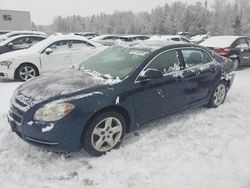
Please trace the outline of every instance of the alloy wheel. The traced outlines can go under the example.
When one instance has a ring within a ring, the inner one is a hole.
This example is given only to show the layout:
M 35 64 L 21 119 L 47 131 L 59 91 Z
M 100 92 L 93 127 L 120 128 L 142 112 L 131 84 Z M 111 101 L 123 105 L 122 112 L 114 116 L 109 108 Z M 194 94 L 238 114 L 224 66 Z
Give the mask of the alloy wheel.
M 104 152 L 108 151 L 112 149 L 117 145 L 120 140 L 122 136 L 123 129 L 122 127 L 122 123 L 117 118 L 111 117 L 109 117 L 99 122 L 94 129 L 91 136 L 91 142 L 94 149 L 100 152 Z
M 35 77 L 36 75 L 36 71 L 33 67 L 29 66 L 25 66 L 21 68 L 19 73 L 20 77 L 23 81 L 26 81 L 30 79 Z
M 213 100 L 215 105 L 217 106 L 221 105 L 224 101 L 226 94 L 226 86 L 224 84 L 220 84 L 220 86 L 219 84 L 215 90 Z

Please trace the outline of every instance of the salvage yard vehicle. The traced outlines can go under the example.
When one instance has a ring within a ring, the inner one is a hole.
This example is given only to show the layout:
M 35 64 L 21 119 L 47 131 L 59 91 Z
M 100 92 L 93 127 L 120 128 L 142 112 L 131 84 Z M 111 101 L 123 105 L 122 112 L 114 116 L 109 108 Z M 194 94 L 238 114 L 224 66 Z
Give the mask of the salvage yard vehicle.
M 169 41 L 173 41 L 182 42 L 191 43 L 190 40 L 183 36 L 179 35 L 153 35 L 155 36 L 150 36 L 152 37 L 148 40 L 151 41 L 167 41 L 165 42 Z
M 43 40 L 47 38 L 42 36 L 28 35 L 17 35 L 19 36 L 12 37 L 7 39 L 7 40 L 0 42 L 0 54 L 1 54 L 13 51 L 24 49 L 26 49 Z
M 149 122 L 188 108 L 205 105 L 215 108 L 223 104 L 234 79 L 234 63 L 228 59 L 215 54 L 203 47 L 197 45 L 177 42 L 143 42 L 139 44 L 128 46 L 117 46 L 109 48 L 90 58 L 77 68 L 67 69 L 52 73 L 52 72 L 31 80 L 17 88 L 12 98 L 8 120 L 13 131 L 24 140 L 28 142 L 52 151 L 67 152 L 77 151 L 83 147 L 90 155 L 100 156 L 120 145 L 125 134 Z
M 91 41 L 93 41 L 101 44 L 105 46 L 113 46 L 117 44 L 118 42 L 119 37 L 116 35 L 100 35 L 102 36 L 98 36 L 91 39 Z
M 119 41 L 126 43 L 128 42 L 129 43 L 136 42 L 145 41 L 143 40 L 148 40 L 150 37 L 143 35 L 130 35 L 126 36 L 119 36 Z
M 56 36 L 52 36 L 38 43 L 30 48 L 23 50 L 15 51 L 0 55 L 0 78 L 11 79 L 11 80 L 15 79 L 23 81 L 33 78 L 40 75 L 45 72 L 53 70 L 57 70 L 66 67 L 81 63 L 89 57 L 102 50 L 102 45 L 89 41 L 83 37 L 72 35 L 58 35 Z
M 212 37 L 199 44 L 201 45 L 209 48 L 220 55 L 224 56 L 234 61 L 235 65 L 235 69 L 242 66 L 250 66 L 250 39 L 249 37 L 239 36 L 214 36 L 216 37 Z
M 0 42 L 1 42 L 8 39 L 9 38 L 20 35 L 37 35 L 47 37 L 47 34 L 43 32 L 35 31 L 13 31 L 11 32 L 10 32 L 0 36 Z

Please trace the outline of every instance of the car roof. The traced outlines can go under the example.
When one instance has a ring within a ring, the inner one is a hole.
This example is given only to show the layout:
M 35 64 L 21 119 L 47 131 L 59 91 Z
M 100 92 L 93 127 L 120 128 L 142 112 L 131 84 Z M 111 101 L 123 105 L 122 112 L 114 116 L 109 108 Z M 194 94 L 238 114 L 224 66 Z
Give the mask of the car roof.
M 215 36 L 211 37 L 199 44 L 206 47 L 221 48 L 227 48 L 231 46 L 235 40 L 236 40 L 240 38 L 245 37 L 243 36 Z
M 129 46 L 134 48 L 148 50 L 152 52 L 162 49 L 168 49 L 166 48 L 172 49 L 170 48 L 187 47 L 194 47 L 205 48 L 198 45 L 188 43 L 184 42 L 174 41 L 151 41 L 147 40 L 142 42 L 129 45 Z
M 4 41 L 0 42 L 0 45 L 4 45 L 16 39 L 24 37 L 37 37 L 46 39 L 47 37 L 39 35 L 16 35 L 18 36 L 11 37 L 7 39 Z

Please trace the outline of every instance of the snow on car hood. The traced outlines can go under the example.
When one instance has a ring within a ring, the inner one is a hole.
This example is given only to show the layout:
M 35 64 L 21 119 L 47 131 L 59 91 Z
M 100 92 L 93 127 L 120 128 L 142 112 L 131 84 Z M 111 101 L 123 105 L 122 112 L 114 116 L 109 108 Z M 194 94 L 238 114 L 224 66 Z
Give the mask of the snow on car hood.
M 78 91 L 91 88 L 97 86 L 106 84 L 108 82 L 102 78 L 86 72 L 86 71 L 74 69 L 63 69 L 57 72 L 53 72 L 47 73 L 37 78 L 31 80 L 20 86 L 17 90 L 18 95 L 27 97 L 31 99 L 37 103 L 42 102 L 54 97 L 61 95 L 65 95 L 77 92 Z

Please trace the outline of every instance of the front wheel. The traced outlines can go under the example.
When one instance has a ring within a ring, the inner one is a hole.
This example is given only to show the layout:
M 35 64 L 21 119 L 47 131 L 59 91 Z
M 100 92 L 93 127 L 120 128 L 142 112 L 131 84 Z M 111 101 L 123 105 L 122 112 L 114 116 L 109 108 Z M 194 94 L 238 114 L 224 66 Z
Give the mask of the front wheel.
M 20 66 L 19 66 L 16 71 L 16 77 L 17 79 L 22 81 L 26 81 L 39 75 L 37 68 L 33 65 L 29 64 L 24 64 Z
M 90 154 L 94 156 L 100 156 L 113 149 L 118 147 L 121 143 L 126 129 L 126 123 L 122 115 L 118 113 L 114 112 L 110 111 L 112 112 L 107 112 L 99 115 L 90 123 L 86 131 L 84 138 L 84 147 L 86 151 Z
M 212 108 L 216 108 L 222 104 L 223 104 L 226 98 L 227 91 L 227 87 L 225 82 L 221 82 L 217 84 L 211 96 L 208 106 Z

